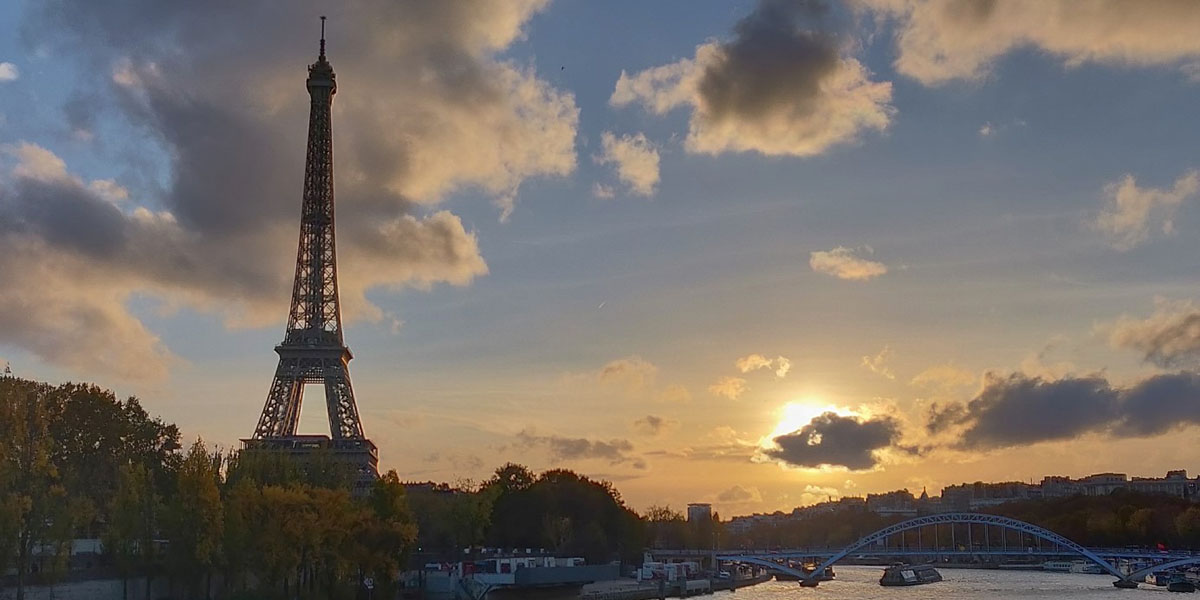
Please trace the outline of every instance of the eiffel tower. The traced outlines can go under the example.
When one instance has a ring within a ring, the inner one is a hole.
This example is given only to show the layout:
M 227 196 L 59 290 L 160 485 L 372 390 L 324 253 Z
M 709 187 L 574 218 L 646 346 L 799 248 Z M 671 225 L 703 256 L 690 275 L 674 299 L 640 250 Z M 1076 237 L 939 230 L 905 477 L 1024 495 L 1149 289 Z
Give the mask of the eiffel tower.
M 324 16 L 318 61 L 308 67 L 307 89 L 311 100 L 298 253 L 290 311 L 284 340 L 274 348 L 280 359 L 264 408 L 251 439 L 243 440 L 243 449 L 282 451 L 290 455 L 302 457 L 320 449 L 331 451 L 334 459 L 357 469 L 359 484 L 377 476 L 378 453 L 375 445 L 366 438 L 358 411 L 348 369 L 352 354 L 344 342 L 337 278 L 334 207 L 331 107 L 337 88 L 334 71 L 325 54 Z M 304 390 L 306 384 L 324 384 L 331 438 L 320 435 L 297 435 Z

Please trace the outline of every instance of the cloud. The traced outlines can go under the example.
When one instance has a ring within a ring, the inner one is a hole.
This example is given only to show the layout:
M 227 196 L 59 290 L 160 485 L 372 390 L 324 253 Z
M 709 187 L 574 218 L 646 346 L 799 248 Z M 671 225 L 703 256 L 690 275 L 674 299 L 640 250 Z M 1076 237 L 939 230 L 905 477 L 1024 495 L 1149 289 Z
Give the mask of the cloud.
M 739 485 L 734 486 L 719 493 L 716 498 L 718 502 L 730 504 L 756 504 L 762 502 L 762 495 L 758 488 L 753 486 L 747 487 L 743 487 Z
M 1128 173 L 1118 182 L 1105 185 L 1104 194 L 1108 201 L 1106 206 L 1089 225 L 1106 236 L 1114 247 L 1120 250 L 1128 250 L 1142 243 L 1149 237 L 1151 228 L 1161 230 L 1164 235 L 1174 234 L 1173 218 L 1176 211 L 1183 202 L 1196 196 L 1200 189 L 1200 172 L 1192 170 L 1178 178 L 1171 189 L 1139 188 L 1134 177 Z
M 1200 56 L 1200 42 L 1194 34 L 1194 24 L 1200 21 L 1200 3 L 1174 0 L 1144 0 L 1136 3 L 1117 0 L 1031 0 L 980 1 L 946 0 L 856 0 L 856 4 L 896 20 L 897 71 L 932 86 L 958 79 L 977 80 L 986 76 L 999 57 L 1021 48 L 1033 48 L 1054 55 L 1070 68 L 1089 62 L 1119 65 L 1167 65 Z
M 319 2 L 304 0 L 283 15 L 268 0 L 252 0 L 223 8 L 176 3 L 57 0 L 28 11 L 24 28 L 49 50 L 77 61 L 83 74 L 70 93 L 96 98 L 94 103 L 72 107 L 72 122 L 88 123 L 87 109 L 114 111 L 143 133 L 145 155 L 162 159 L 122 165 L 118 173 L 134 172 L 133 180 L 168 182 L 165 187 L 129 185 L 119 177 L 113 184 L 128 187 L 122 207 L 104 210 L 100 203 L 111 190 L 79 189 L 49 151 L 18 157 L 19 165 L 0 186 L 6 217 L 0 236 L 0 271 L 15 273 L 61 272 L 55 292 L 71 301 L 70 312 L 90 314 L 124 330 L 131 347 L 152 348 L 157 340 L 124 306 L 133 295 L 154 297 L 169 308 L 184 306 L 221 315 L 230 326 L 280 323 L 291 291 L 309 102 L 301 83 L 317 44 L 296 44 L 297 32 L 312 32 Z M 455 214 L 433 209 L 444 198 L 463 189 L 491 196 L 507 216 L 523 181 L 533 177 L 566 175 L 574 169 L 578 110 L 571 94 L 554 88 L 531 69 L 501 57 L 545 1 L 535 0 L 475 5 L 452 2 L 430 4 L 359 0 L 330 20 L 329 54 L 341 84 L 333 106 L 341 298 L 347 319 L 381 319 L 383 314 L 367 298 L 368 290 L 468 283 L 488 271 L 474 235 Z M 71 356 L 43 346 L 36 351 L 48 361 L 92 371 L 109 371 L 108 353 L 125 353 L 127 345 L 111 342 L 100 348 L 84 348 Z M 40 287 L 7 277 L 0 313 L 20 312 Z M 20 335 L 4 330 L 0 340 L 29 348 L 38 331 Z M 102 219 L 81 233 L 76 208 Z M 40 328 L 55 320 L 29 319 Z
M 1180 66 L 1180 71 L 1191 84 L 1200 83 L 1200 62 L 1189 62 L 1191 63 L 1186 63 Z
M 865 131 L 887 129 L 892 113 L 890 83 L 870 81 L 870 73 L 859 61 L 845 54 L 854 45 L 831 26 L 823 3 L 764 0 L 734 27 L 732 40 L 707 42 L 696 47 L 693 57 L 648 69 L 632 75 L 622 72 L 609 102 L 618 108 L 636 102 L 659 116 L 681 105 L 690 109 L 689 130 L 684 145 L 689 152 L 709 154 L 754 151 L 767 155 L 809 156 L 822 153 L 833 146 L 854 141 Z
M 628 185 L 632 192 L 644 196 L 652 196 L 659 181 L 659 154 L 657 150 L 642 133 L 617 137 L 607 131 L 602 133 L 602 154 L 596 157 L 596 162 L 600 164 L 614 164 L 620 180 Z
M 10 62 L 0 62 L 0 83 L 16 81 L 20 76 L 20 72 L 17 66 Z
M 708 387 L 709 392 L 717 396 L 724 397 L 730 400 L 735 400 L 749 389 L 746 380 L 742 378 L 729 376 L 723 376 Z
M 76 369 L 138 379 L 162 379 L 173 356 L 126 306 L 134 293 L 144 293 L 174 304 L 186 304 L 205 309 L 223 309 L 232 321 L 248 312 L 267 311 L 282 317 L 286 299 L 288 269 L 266 270 L 273 265 L 256 262 L 254 251 L 277 254 L 248 239 L 223 247 L 222 238 L 201 236 L 185 227 L 173 213 L 127 204 L 128 190 L 109 180 L 87 182 L 69 173 L 61 159 L 41 146 L 25 143 L 5 149 L 17 162 L 6 179 L 0 179 L 0 209 L 8 216 L 0 226 L 0 273 L 6 283 L 0 291 L 0 311 L 21 322 L 0 330 L 0 339 L 27 349 L 49 362 Z M 380 245 L 374 251 L 391 259 L 373 261 L 376 272 L 370 277 L 422 281 L 449 280 L 464 283 L 483 267 L 474 238 L 463 229 L 458 217 L 439 211 L 421 220 L 408 215 L 380 226 L 375 238 L 361 241 Z M 356 276 L 367 266 L 344 260 L 342 272 L 351 283 L 343 288 L 343 298 L 362 297 L 361 277 Z M 281 249 L 294 244 L 281 241 Z
M 832 412 L 827 412 L 812 419 L 810 423 L 796 431 L 775 437 L 772 441 L 776 447 L 764 449 L 764 454 L 789 465 L 810 468 L 818 468 L 824 466 L 839 466 L 854 470 L 864 470 L 872 468 L 879 462 L 875 451 L 892 446 L 900 437 L 900 424 L 892 417 L 861 418 L 856 416 L 842 416 Z
M 518 442 L 526 447 L 543 446 L 548 449 L 552 460 L 577 460 L 594 459 L 607 461 L 611 465 L 629 464 L 639 470 L 647 468 L 645 461 L 629 454 L 635 449 L 629 440 L 615 438 L 607 441 L 582 438 L 572 438 L 555 435 L 542 436 L 527 428 L 517 434 Z
M 658 367 L 636 355 L 627 357 L 611 361 L 598 371 L 598 379 L 602 382 L 619 384 L 634 392 L 643 390 L 653 385 L 658 372 Z
M 1200 361 L 1200 308 L 1190 301 L 1173 301 L 1157 298 L 1155 313 L 1143 320 L 1124 316 L 1112 323 L 1102 326 L 1109 333 L 1109 342 L 1113 347 L 1132 349 L 1142 353 L 1144 360 L 1164 368 L 1184 366 L 1196 367 Z
M 735 361 L 736 368 L 742 373 L 747 373 L 754 370 L 763 369 L 773 370 L 778 378 L 786 377 L 791 367 L 791 361 L 787 358 L 783 356 L 779 356 L 774 359 L 769 359 L 760 354 L 752 354 L 747 356 L 739 358 Z
M 956 387 L 969 386 L 974 385 L 977 381 L 975 374 L 970 371 L 949 364 L 932 366 L 919 373 L 910 380 L 910 385 L 940 391 L 947 391 Z
M 892 352 L 889 346 L 885 346 L 879 353 L 874 356 L 863 356 L 861 359 L 861 365 L 876 374 L 889 379 L 895 379 L 895 374 L 886 363 L 890 360 Z
M 865 281 L 884 274 L 888 272 L 888 268 L 882 263 L 860 257 L 855 253 L 860 252 L 870 255 L 875 251 L 869 246 L 864 246 L 858 249 L 839 246 L 829 251 L 811 251 L 809 264 L 814 271 L 847 280 Z
M 1019 374 L 1006 376 L 987 375 L 983 391 L 970 402 L 931 407 L 927 422 L 929 432 L 957 431 L 959 436 L 958 448 L 984 450 L 1071 439 L 1091 433 L 1116 437 L 1145 437 L 1200 423 L 1200 375 L 1186 371 L 1152 376 L 1125 387 L 1114 387 L 1102 376 L 1073 377 L 1051 380 Z
M 592 185 L 592 194 L 595 198 L 604 199 L 610 199 L 615 197 L 615 190 L 610 186 L 604 185 L 597 182 Z
M 662 402 L 675 403 L 685 403 L 691 401 L 691 395 L 689 391 L 685 386 L 678 384 L 671 384 L 662 389 L 658 394 L 657 399 Z
M 656 436 L 678 426 L 679 422 L 674 420 L 652 415 L 647 416 L 637 420 L 634 423 L 634 428 L 638 431 L 647 435 Z

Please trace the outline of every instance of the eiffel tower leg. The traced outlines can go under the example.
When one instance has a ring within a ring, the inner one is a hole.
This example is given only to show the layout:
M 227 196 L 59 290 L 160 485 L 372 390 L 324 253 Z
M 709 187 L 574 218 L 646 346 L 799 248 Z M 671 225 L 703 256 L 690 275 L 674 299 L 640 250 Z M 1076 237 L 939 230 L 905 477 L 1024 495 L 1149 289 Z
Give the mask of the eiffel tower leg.
M 365 437 L 357 409 L 346 363 L 340 360 L 333 364 L 329 365 L 326 371 L 325 382 L 327 409 L 329 419 L 331 436 L 335 439 L 361 439 Z
M 295 435 L 297 428 L 303 393 L 303 381 L 296 372 L 297 365 L 288 360 L 281 360 L 279 364 L 263 411 L 253 437 L 259 439 Z

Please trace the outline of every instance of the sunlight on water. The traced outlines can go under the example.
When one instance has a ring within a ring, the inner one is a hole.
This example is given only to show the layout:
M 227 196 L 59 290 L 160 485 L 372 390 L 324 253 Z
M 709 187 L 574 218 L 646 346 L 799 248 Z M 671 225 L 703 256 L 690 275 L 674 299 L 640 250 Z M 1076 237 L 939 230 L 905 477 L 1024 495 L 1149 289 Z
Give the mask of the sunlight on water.
M 1147 594 L 1166 594 L 1166 589 L 1143 584 L 1138 590 L 1119 590 L 1111 586 L 1113 578 L 1109 576 L 1061 573 L 950 569 L 940 569 L 945 581 L 927 585 L 908 587 L 882 587 L 878 583 L 883 567 L 847 567 L 836 567 L 837 580 L 820 584 L 816 589 L 802 588 L 794 582 L 770 582 L 749 588 L 744 588 L 733 593 L 724 592 L 718 595 L 730 595 L 737 600 L 794 600 L 808 598 L 874 600 L 948 599 L 965 600 L 1022 599 L 1123 598 L 1127 600 L 1141 598 L 1166 598 Z

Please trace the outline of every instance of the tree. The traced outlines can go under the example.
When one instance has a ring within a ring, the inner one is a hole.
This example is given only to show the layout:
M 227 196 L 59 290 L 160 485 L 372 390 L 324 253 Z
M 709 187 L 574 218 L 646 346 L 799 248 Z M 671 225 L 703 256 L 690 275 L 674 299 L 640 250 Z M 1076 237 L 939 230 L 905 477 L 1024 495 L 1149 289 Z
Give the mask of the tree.
M 170 564 L 173 574 L 184 579 L 189 595 L 203 582 L 205 598 L 210 597 L 210 580 L 213 567 L 219 559 L 223 538 L 223 509 L 219 488 L 221 458 L 218 452 L 209 453 L 202 440 L 198 439 L 191 447 L 179 468 L 175 493 L 169 502 L 168 516 L 169 552 Z
M 354 537 L 357 542 L 357 559 L 360 573 L 371 576 L 380 587 L 380 598 L 394 593 L 397 576 L 417 538 L 417 528 L 408 506 L 405 489 L 395 471 L 389 471 L 375 482 L 367 499 L 367 513 Z
M 1200 547 L 1200 508 L 1192 506 L 1186 509 L 1175 518 L 1175 526 L 1179 536 L 1183 544 L 1190 548 L 1195 548 Z
M 245 590 L 245 574 L 256 553 L 254 549 L 260 524 L 257 520 L 258 511 L 261 504 L 261 493 L 253 480 L 247 477 L 242 477 L 230 484 L 228 478 L 226 484 L 226 495 L 224 499 L 223 555 L 223 563 L 225 567 L 225 584 L 229 589 Z
M 128 598 L 128 578 L 140 569 L 147 569 L 153 546 L 153 528 L 156 497 L 148 469 L 140 464 L 127 464 L 120 467 L 116 490 L 107 507 L 108 525 L 102 538 L 104 549 L 111 559 L 121 577 L 123 598 Z
M 178 465 L 180 435 L 177 427 L 150 417 L 135 397 L 120 402 L 112 392 L 93 385 L 68 383 L 56 388 L 48 407 L 48 432 L 53 439 L 52 460 L 58 467 L 61 481 L 72 493 L 90 499 L 95 506 L 102 508 L 107 506 L 118 485 L 120 467 L 129 464 L 138 464 L 146 468 L 160 494 L 168 492 L 172 483 L 172 473 Z
M 652 505 L 647 509 L 645 517 L 651 545 L 657 547 L 684 548 L 688 546 L 689 533 L 686 520 L 682 512 L 674 510 L 668 505 Z
M 53 441 L 49 434 L 49 422 L 46 409 L 53 390 L 49 386 L 11 378 L 0 379 L 0 440 L 4 440 L 0 450 L 0 481 L 7 482 L 1 499 L 8 525 L 0 529 L 7 530 L 10 538 L 0 540 L 0 544 L 15 547 L 15 561 L 17 584 L 16 600 L 22 600 L 35 548 L 41 542 L 49 539 L 53 527 L 70 517 L 66 489 L 60 484 L 58 471 L 51 459 Z

